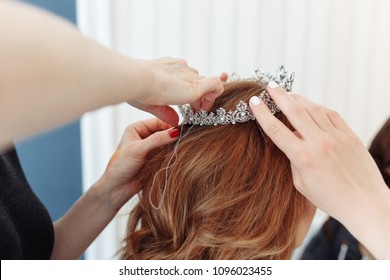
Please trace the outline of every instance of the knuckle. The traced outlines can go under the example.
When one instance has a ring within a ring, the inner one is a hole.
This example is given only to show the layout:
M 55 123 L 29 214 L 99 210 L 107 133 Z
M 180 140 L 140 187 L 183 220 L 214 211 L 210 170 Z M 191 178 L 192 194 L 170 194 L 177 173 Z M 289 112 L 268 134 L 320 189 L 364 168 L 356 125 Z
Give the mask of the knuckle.
M 304 107 L 308 110 L 311 111 L 315 111 L 322 110 L 322 108 L 320 108 L 324 106 L 322 106 L 317 104 L 309 100 L 303 96 L 301 95 L 295 94 L 291 94 L 294 99 L 300 103 Z
M 280 86 L 276 88 L 272 90 L 272 91 L 271 95 L 276 96 L 284 96 L 282 95 L 286 94 L 285 90 Z
M 361 140 L 356 134 L 352 133 L 348 139 L 347 144 L 348 144 L 358 147 L 358 146 L 360 147 L 364 147 L 364 145 Z
M 311 103 L 309 104 L 308 105 L 308 109 L 307 109 L 308 111 L 313 113 L 317 112 L 321 112 L 322 110 L 321 106 L 317 104 Z
M 164 139 L 163 135 L 161 134 L 163 133 L 157 132 L 153 134 L 153 142 L 158 143 L 162 142 Z
M 303 115 L 304 110 L 303 112 L 301 105 L 300 107 L 299 104 L 291 104 L 289 108 L 290 111 L 292 115 L 296 116 L 300 116 Z
M 331 109 L 327 109 L 327 113 L 328 117 L 332 119 L 336 119 L 340 117 L 339 113 L 336 111 Z
M 280 123 L 278 122 L 274 122 L 268 126 L 267 129 L 267 134 L 271 136 L 276 135 L 279 133 L 282 127 Z
M 303 97 L 302 96 L 298 94 L 294 93 L 291 93 L 290 96 L 292 96 L 294 99 L 299 100 Z
M 134 130 L 134 128 L 140 124 L 139 120 L 138 122 L 135 122 L 137 123 L 127 125 L 126 129 L 125 130 L 126 132 L 130 132 Z
M 188 65 L 186 60 L 182 58 L 177 58 L 176 60 L 179 65 L 186 66 Z
M 318 148 L 320 152 L 320 154 L 327 154 L 334 149 L 334 145 L 333 140 L 327 139 L 320 139 L 317 144 Z
M 325 116 L 327 114 L 328 108 L 322 105 L 317 105 L 317 106 L 318 111 L 322 112 Z

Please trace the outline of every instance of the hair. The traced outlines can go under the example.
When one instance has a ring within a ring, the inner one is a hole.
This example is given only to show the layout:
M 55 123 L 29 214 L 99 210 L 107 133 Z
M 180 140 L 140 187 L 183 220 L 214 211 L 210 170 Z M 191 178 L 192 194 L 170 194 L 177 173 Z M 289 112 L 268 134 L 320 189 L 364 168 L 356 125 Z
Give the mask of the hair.
M 156 211 L 151 205 L 149 194 L 154 205 L 160 202 L 165 184 L 165 176 L 161 172 L 155 179 L 155 184 L 151 192 L 153 179 L 158 171 L 167 166 L 174 150 L 174 144 L 155 150 L 134 179 L 134 183 L 141 185 L 144 189 L 139 195 L 139 202 L 131 212 L 128 225 L 127 235 L 120 253 L 123 259 L 289 259 L 295 246 L 295 239 L 299 222 L 304 215 L 307 207 L 306 199 L 294 189 L 289 160 L 261 130 L 256 121 L 249 121 L 241 124 L 216 126 L 194 126 L 186 125 L 182 127 L 183 138 L 177 149 L 177 160 L 174 166 L 169 169 L 165 196 L 161 208 Z M 247 103 L 251 96 L 260 94 L 265 88 L 257 83 L 248 81 L 225 83 L 225 93 L 216 100 L 212 112 L 221 107 L 234 110 L 236 104 L 241 100 Z M 276 113 L 277 118 L 291 128 L 285 116 L 281 113 Z

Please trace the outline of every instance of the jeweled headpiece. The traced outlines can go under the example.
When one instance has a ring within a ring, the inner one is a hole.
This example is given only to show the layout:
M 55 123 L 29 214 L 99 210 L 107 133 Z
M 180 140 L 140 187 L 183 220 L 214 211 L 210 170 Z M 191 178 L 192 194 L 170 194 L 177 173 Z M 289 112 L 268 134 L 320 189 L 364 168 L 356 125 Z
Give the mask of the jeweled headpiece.
M 255 118 L 247 103 L 242 101 L 239 101 L 234 111 L 231 110 L 227 111 L 223 108 L 219 108 L 214 112 L 209 112 L 209 113 L 202 109 L 195 113 L 189 105 L 185 105 L 179 106 L 179 110 L 184 119 L 184 124 L 201 125 L 221 125 L 241 123 L 251 120 L 255 120 Z M 239 81 L 252 81 L 257 83 L 260 85 L 266 85 L 270 82 L 273 81 L 277 83 L 287 91 L 291 91 L 294 80 L 294 73 L 289 74 L 284 66 L 282 66 L 273 74 L 268 72 L 266 73 L 260 70 L 255 70 L 253 75 L 248 77 L 241 77 L 235 73 L 232 74 L 229 79 L 230 82 Z M 274 114 L 281 111 L 280 110 L 270 96 L 268 92 L 264 90 L 260 93 L 259 98 L 267 105 L 273 115 Z

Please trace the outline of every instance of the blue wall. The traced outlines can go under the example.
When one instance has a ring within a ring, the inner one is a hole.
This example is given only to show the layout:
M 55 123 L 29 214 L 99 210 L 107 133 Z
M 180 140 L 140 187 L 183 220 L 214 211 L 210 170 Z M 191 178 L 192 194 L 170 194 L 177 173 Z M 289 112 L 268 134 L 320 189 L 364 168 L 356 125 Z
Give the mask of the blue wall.
M 25 2 L 39 7 L 49 11 L 57 15 L 62 17 L 75 24 L 76 24 L 76 1 L 74 0 L 23 0 L 20 2 Z
M 62 216 L 80 196 L 82 192 L 80 132 L 80 122 L 78 121 L 67 126 L 45 134 L 35 137 L 24 142 L 16 144 L 19 157 L 23 168 L 28 180 L 35 192 L 40 198 L 48 209 L 53 221 Z M 75 0 L 60 1 L 48 0 L 26 0 L 25 2 L 41 7 L 65 18 L 75 24 L 76 24 Z

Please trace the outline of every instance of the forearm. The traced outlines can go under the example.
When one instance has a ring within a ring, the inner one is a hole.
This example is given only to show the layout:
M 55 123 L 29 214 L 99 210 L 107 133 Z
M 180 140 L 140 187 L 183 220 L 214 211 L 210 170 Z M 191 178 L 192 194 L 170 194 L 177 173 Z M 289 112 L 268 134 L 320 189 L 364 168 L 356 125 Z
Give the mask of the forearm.
M 144 89 L 143 76 L 149 73 L 140 61 L 127 58 L 115 52 L 109 50 L 83 36 L 70 24 L 60 19 L 39 10 L 16 3 L 2 3 L 0 7 L 0 123 L 0 150 L 13 139 L 48 129 L 80 117 L 84 112 L 108 105 L 131 100 L 138 97 Z
M 112 196 L 105 185 L 99 180 L 95 185 L 90 188 L 63 217 L 54 223 L 55 237 L 54 246 L 51 259 L 78 259 L 115 216 L 120 208 L 127 199 L 120 202 L 120 205 L 112 200 Z

